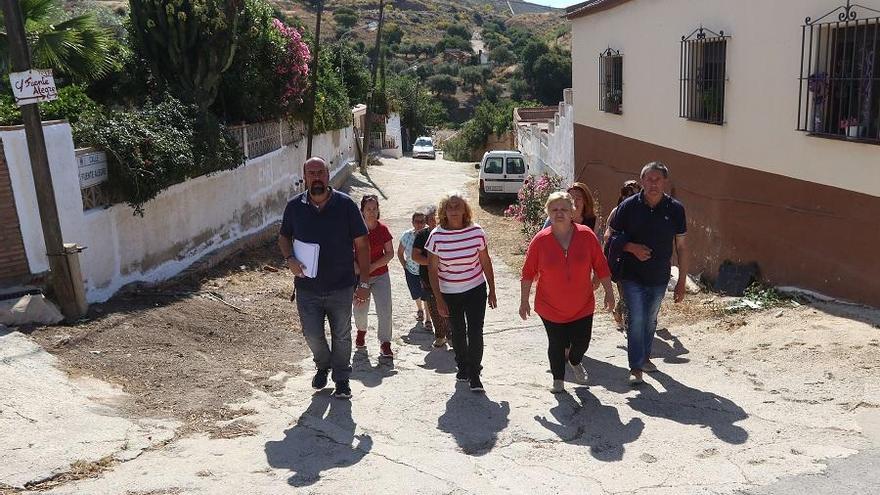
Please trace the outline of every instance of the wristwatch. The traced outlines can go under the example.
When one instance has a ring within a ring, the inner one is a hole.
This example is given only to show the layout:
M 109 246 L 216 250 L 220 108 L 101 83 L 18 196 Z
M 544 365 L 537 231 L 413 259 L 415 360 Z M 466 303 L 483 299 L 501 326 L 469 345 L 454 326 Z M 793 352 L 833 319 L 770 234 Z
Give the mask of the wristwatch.
M 357 286 L 360 289 L 369 289 L 370 287 L 369 283 L 365 282 L 359 282 Z

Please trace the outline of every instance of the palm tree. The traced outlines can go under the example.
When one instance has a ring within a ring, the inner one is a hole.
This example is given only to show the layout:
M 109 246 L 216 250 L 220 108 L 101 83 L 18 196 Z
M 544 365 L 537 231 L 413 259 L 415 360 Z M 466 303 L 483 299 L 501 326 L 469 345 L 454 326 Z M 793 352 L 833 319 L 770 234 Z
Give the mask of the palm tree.
M 90 13 L 65 19 L 65 15 L 56 0 L 20 0 L 20 3 L 34 68 L 51 68 L 57 73 L 68 76 L 75 80 L 85 82 L 99 79 L 108 73 L 113 66 L 112 48 L 115 40 L 109 31 L 100 27 L 95 16 Z M 5 19 L 0 11 L 0 70 L 7 74 L 11 68 L 11 62 L 5 23 Z

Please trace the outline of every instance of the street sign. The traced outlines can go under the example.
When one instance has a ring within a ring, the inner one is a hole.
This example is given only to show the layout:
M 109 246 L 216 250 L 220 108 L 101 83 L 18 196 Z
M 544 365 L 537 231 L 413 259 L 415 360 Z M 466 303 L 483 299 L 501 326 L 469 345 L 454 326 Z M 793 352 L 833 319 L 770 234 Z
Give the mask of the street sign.
M 77 160 L 80 185 L 81 189 L 85 189 L 101 183 L 107 181 L 108 177 L 107 172 L 107 160 L 105 152 L 94 151 L 83 153 L 77 155 Z
M 9 77 L 17 105 L 20 106 L 57 99 L 57 92 L 51 69 L 32 69 L 27 71 L 21 72 L 10 73 Z

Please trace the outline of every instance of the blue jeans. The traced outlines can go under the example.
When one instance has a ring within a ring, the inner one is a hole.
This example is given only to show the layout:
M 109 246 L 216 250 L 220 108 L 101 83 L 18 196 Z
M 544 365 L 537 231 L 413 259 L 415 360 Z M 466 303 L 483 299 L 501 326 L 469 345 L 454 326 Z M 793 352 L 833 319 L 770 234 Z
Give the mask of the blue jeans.
M 348 380 L 351 373 L 351 353 L 352 347 L 351 334 L 352 301 L 354 293 L 354 286 L 333 291 L 321 292 L 297 289 L 296 294 L 297 307 L 304 337 L 312 353 L 316 368 L 320 370 L 332 369 L 332 380 L 336 382 Z M 328 345 L 324 326 L 325 317 L 329 322 L 332 345 Z
M 645 286 L 635 282 L 623 280 L 621 284 L 624 298 L 629 312 L 627 328 L 627 340 L 628 358 L 630 370 L 641 370 L 645 363 L 650 358 L 657 321 L 657 317 L 666 289 L 666 285 L 658 286 Z

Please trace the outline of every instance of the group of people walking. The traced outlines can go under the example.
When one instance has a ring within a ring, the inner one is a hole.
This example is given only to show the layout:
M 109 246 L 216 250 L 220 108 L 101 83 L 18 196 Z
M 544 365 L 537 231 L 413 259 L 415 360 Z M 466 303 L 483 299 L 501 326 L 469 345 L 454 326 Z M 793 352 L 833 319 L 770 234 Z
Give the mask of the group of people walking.
M 375 300 L 380 357 L 393 358 L 391 284 L 388 264 L 396 256 L 404 272 L 409 292 L 416 305 L 417 318 L 434 336 L 433 347 L 453 346 L 459 381 L 468 382 L 472 392 L 484 391 L 481 376 L 483 352 L 483 326 L 487 307 L 497 307 L 494 274 L 486 232 L 473 221 L 473 211 L 462 193 L 446 193 L 437 204 L 412 214 L 412 228 L 402 235 L 396 251 L 390 230 L 380 219 L 380 204 L 376 195 L 365 195 L 358 206 L 350 197 L 329 187 L 329 169 L 324 159 L 312 157 L 302 166 L 306 190 L 287 203 L 279 235 L 279 247 L 295 279 L 295 298 L 305 339 L 312 353 L 317 370 L 311 384 L 316 389 L 326 388 L 330 376 L 335 384 L 333 394 L 338 398 L 351 398 L 351 317 L 354 313 L 357 348 L 366 347 L 369 301 Z M 531 315 L 530 292 L 536 284 L 534 310 L 542 318 L 547 334 L 553 393 L 563 391 L 566 367 L 570 367 L 576 382 L 586 384 L 587 371 L 581 363 L 590 343 L 597 286 L 604 286 L 603 308 L 612 312 L 627 331 L 630 383 L 642 383 L 642 373 L 657 370 L 649 359 L 658 310 L 669 279 L 674 247 L 681 273 L 687 273 L 684 206 L 665 193 L 669 170 L 657 161 L 644 166 L 638 184 L 626 182 L 603 235 L 604 250 L 595 232 L 597 217 L 591 192 L 583 183 L 574 183 L 567 191 L 552 193 L 546 203 L 547 223 L 529 244 L 521 278 L 520 316 L 525 320 Z M 316 271 L 294 255 L 294 241 L 317 246 Z M 612 275 L 627 309 L 625 323 L 621 303 L 616 305 Z M 684 297 L 684 276 L 675 287 L 675 301 Z M 331 343 L 324 332 L 325 319 L 329 322 Z

